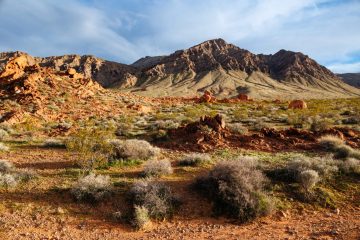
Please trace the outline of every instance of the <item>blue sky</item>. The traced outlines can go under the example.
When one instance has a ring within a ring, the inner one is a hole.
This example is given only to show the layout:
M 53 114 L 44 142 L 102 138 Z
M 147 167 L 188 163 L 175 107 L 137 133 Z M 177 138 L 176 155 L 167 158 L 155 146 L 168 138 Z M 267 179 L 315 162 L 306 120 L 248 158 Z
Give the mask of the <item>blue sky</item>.
M 68 54 L 92 54 L 107 59 L 130 64 L 140 57 L 169 54 L 176 50 L 190 47 L 208 39 L 219 38 L 256 53 L 274 53 L 281 49 L 303 52 L 336 72 L 360 72 L 360 0 L 232 0 L 38 0 L 0 0 L 0 51 L 22 50 L 36 56 L 44 56 Z

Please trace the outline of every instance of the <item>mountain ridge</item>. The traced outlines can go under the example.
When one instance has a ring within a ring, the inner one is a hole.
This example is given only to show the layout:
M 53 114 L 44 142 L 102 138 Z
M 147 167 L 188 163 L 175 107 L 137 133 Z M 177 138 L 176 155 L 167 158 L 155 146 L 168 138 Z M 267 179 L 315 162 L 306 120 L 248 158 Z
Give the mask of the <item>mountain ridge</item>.
M 270 98 L 281 96 L 288 98 L 301 96 L 306 98 L 313 97 L 318 98 L 335 97 L 360 96 L 359 90 L 346 84 L 337 76 L 328 69 L 302 53 L 289 51 L 283 49 L 273 54 L 255 54 L 229 43 L 222 39 L 213 39 L 201 43 L 187 49 L 176 51 L 169 55 L 142 58 L 129 65 L 106 60 L 90 55 L 69 55 L 46 57 L 35 57 L 34 61 L 42 67 L 52 68 L 58 71 L 65 71 L 72 68 L 86 77 L 93 79 L 106 88 L 116 88 L 122 91 L 133 92 L 141 95 L 156 96 L 189 96 L 198 95 L 207 90 L 217 96 L 224 97 L 234 96 L 245 91 L 253 97 L 264 98 Z M 2 53 L 0 63 L 6 59 L 6 55 L 25 54 L 20 52 L 13 53 Z

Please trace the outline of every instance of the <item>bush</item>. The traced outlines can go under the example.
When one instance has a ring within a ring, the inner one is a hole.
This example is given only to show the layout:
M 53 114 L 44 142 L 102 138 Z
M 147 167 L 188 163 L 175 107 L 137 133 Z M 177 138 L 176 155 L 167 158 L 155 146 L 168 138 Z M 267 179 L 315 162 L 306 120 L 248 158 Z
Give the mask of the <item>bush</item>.
M 146 227 L 150 222 L 149 212 L 147 208 L 143 206 L 135 206 L 134 209 L 134 218 L 132 222 L 132 225 L 136 227 L 138 229 L 142 229 L 146 228 Z
M 66 147 L 65 143 L 61 140 L 57 139 L 46 139 L 43 144 L 44 147 L 60 148 L 64 148 Z
M 344 144 L 339 146 L 334 149 L 334 157 L 340 159 L 351 158 L 349 157 L 360 159 L 360 155 L 359 151 L 355 150 L 349 146 Z
M 18 183 L 18 181 L 14 175 L 6 173 L 0 173 L 0 187 L 10 188 L 11 187 L 15 187 Z
M 271 212 L 273 204 L 270 198 L 262 191 L 266 180 L 262 172 L 257 169 L 257 164 L 255 160 L 251 158 L 241 158 L 236 160 L 223 162 L 218 163 L 210 172 L 208 176 L 197 179 L 195 186 L 209 198 L 214 202 L 214 211 L 218 214 L 225 214 L 244 222 L 251 220 L 259 216 L 263 216 Z
M 70 151 L 74 152 L 79 153 L 80 159 L 76 160 L 79 166 L 88 171 L 101 166 L 108 164 L 109 157 L 112 153 L 112 147 L 108 141 L 110 135 L 105 131 L 100 131 L 96 129 L 82 129 L 75 134 L 67 140 L 66 144 L 66 148 Z
M 12 170 L 16 170 L 15 169 L 14 165 L 10 162 L 6 160 L 0 160 L 0 173 L 8 173 L 14 171 Z
M 3 151 L 9 151 L 9 147 L 8 147 L 2 143 L 0 141 L 0 152 Z
M 321 117 L 316 117 L 312 119 L 311 118 L 310 130 L 314 132 L 321 132 L 326 130 L 329 129 L 330 126 L 329 121 L 328 121 L 324 119 L 319 118 Z
M 319 138 L 318 141 L 321 146 L 327 150 L 333 150 L 340 146 L 344 144 L 344 140 L 336 136 L 332 135 L 326 135 Z
M 299 180 L 300 184 L 303 188 L 305 191 L 309 192 L 316 184 L 319 180 L 319 176 L 317 172 L 313 170 L 304 170 L 306 171 L 302 171 L 299 175 Z
M 142 140 L 131 139 L 129 140 L 121 140 L 115 139 L 110 141 L 111 146 L 112 144 L 113 150 L 113 157 L 116 159 L 138 159 L 145 160 L 158 155 L 160 152 L 159 148 L 153 147 L 149 142 Z
M 167 186 L 157 182 L 153 182 L 144 180 L 139 181 L 134 183 L 129 192 L 129 199 L 131 203 L 135 206 L 140 206 L 145 207 L 148 211 L 148 215 L 152 218 L 159 219 L 163 219 L 167 217 L 172 215 L 177 206 L 179 202 L 177 198 L 173 196 L 171 189 Z
M 206 154 L 196 153 L 192 153 L 185 156 L 179 161 L 179 165 L 182 166 L 197 166 L 205 164 L 210 162 L 211 160 L 211 159 L 210 155 Z
M 97 202 L 101 200 L 110 195 L 112 188 L 112 184 L 111 184 L 109 176 L 97 175 L 96 177 L 96 175 L 92 173 L 84 177 L 81 177 L 73 186 L 71 190 L 71 194 L 75 197 L 76 200 L 80 201 L 93 202 Z
M 349 158 L 339 162 L 339 168 L 342 172 L 346 173 L 350 173 L 359 172 L 360 170 L 360 161 L 356 159 L 352 158 Z
M 330 156 L 324 157 L 308 157 L 301 155 L 300 155 L 290 160 L 288 164 L 287 169 L 293 176 L 295 180 L 298 180 L 300 175 L 303 171 L 311 170 L 315 171 L 323 177 L 325 178 L 330 177 L 336 172 L 338 171 L 337 163 Z
M 5 138 L 9 136 L 8 132 L 3 129 L 0 128 L 0 140 L 4 140 Z
M 173 173 L 173 170 L 171 166 L 171 162 L 169 160 L 165 159 L 163 160 L 154 160 L 146 162 L 144 166 L 144 175 L 147 176 L 157 176 L 168 175 Z
M 155 122 L 155 125 L 156 129 L 161 129 L 166 130 L 171 129 L 175 129 L 179 127 L 179 124 L 175 122 L 172 120 L 159 120 Z
M 231 124 L 228 124 L 227 127 L 229 128 L 231 132 L 239 134 L 244 135 L 248 133 L 248 129 L 240 123 L 235 123 Z

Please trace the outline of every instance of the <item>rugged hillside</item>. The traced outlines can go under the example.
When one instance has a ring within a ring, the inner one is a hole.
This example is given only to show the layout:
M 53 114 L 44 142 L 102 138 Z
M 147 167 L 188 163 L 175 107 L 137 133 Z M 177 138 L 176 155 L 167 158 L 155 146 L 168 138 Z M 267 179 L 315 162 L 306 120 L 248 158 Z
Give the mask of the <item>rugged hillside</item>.
M 77 55 L 65 55 L 63 56 L 58 56 L 42 58 L 36 58 L 36 60 L 40 66 L 46 67 L 50 67 L 58 71 L 62 70 L 63 71 L 72 68 L 81 73 L 87 78 L 91 78 L 95 80 L 99 83 L 104 87 L 115 87 L 126 88 L 131 87 L 135 84 L 137 79 L 134 75 L 136 74 L 137 70 L 136 68 L 123 64 L 104 60 L 103 59 L 88 55 L 81 56 Z
M 346 83 L 350 85 L 355 87 L 360 88 L 360 73 L 346 73 L 344 74 L 338 74 L 338 78 L 339 77 Z
M 25 123 L 29 121 L 34 121 L 39 124 L 43 123 L 50 124 L 55 123 L 59 124 L 68 121 L 86 119 L 92 116 L 98 116 L 102 117 L 113 116 L 119 114 L 123 115 L 129 103 L 142 103 L 142 98 L 132 95 L 126 94 L 114 93 L 105 89 L 95 81 L 70 68 L 63 71 L 51 66 L 45 67 L 39 60 L 27 54 L 20 52 L 0 53 L 0 123 Z
M 135 86 L 140 94 L 148 94 L 160 96 L 165 95 L 191 95 L 198 94 L 206 90 L 210 91 L 216 95 L 222 97 L 234 96 L 240 93 L 246 93 L 255 98 L 272 98 L 276 97 L 287 98 L 301 97 L 306 98 L 327 98 L 356 96 L 360 95 L 360 91 L 343 83 L 336 75 L 304 54 L 282 50 L 273 55 L 257 55 L 228 43 L 221 39 L 214 39 L 184 50 L 177 51 L 171 55 L 151 58 L 143 58 L 132 64 L 141 71 Z

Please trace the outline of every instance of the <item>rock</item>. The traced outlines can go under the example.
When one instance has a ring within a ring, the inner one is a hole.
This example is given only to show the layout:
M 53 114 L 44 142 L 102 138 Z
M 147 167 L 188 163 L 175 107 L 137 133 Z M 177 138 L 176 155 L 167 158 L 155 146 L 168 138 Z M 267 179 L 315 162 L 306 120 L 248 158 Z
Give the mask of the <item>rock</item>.
M 301 100 L 294 100 L 290 102 L 288 106 L 289 109 L 306 109 L 307 107 L 307 105 L 305 101 Z

